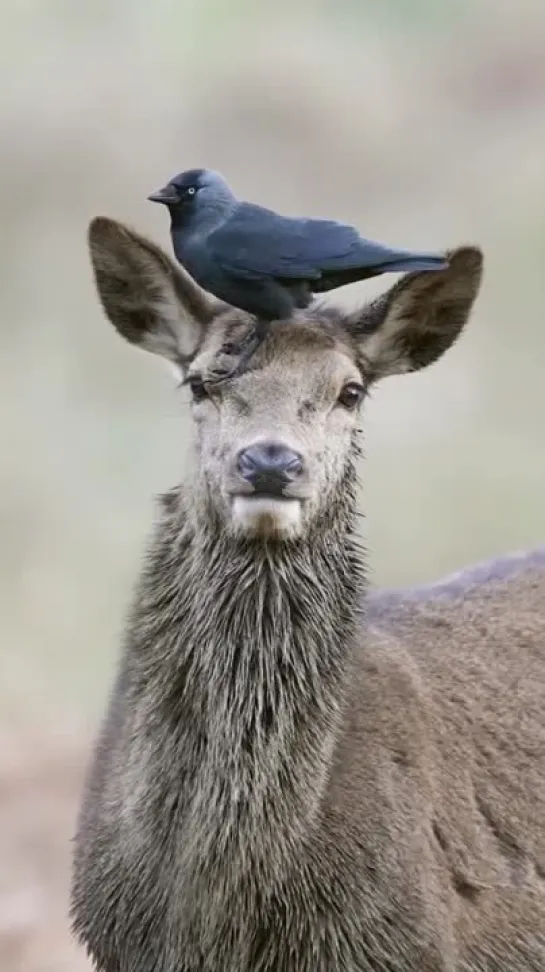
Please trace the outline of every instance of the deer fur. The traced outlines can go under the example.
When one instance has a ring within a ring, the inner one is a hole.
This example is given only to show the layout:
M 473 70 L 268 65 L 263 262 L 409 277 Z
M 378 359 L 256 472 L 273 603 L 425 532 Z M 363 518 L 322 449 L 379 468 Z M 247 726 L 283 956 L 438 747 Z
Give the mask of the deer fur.
M 545 548 L 470 569 L 434 585 L 407 591 L 367 592 L 365 559 L 355 521 L 361 415 L 338 404 L 345 382 L 359 382 L 364 390 L 384 375 L 416 370 L 439 358 L 461 333 L 479 289 L 483 262 L 479 249 L 466 246 L 450 252 L 447 270 L 406 275 L 374 303 L 351 315 L 317 305 L 290 321 L 275 322 L 243 375 L 213 383 L 250 319 L 204 294 L 158 247 L 120 224 L 100 217 L 90 226 L 90 250 L 99 297 L 114 327 L 134 345 L 166 357 L 187 380 L 202 378 L 207 395 L 191 405 L 195 427 L 195 463 L 184 484 L 161 497 L 157 522 L 133 600 L 113 692 L 88 774 L 76 836 L 72 898 L 73 929 L 101 972 L 544 972 L 545 957 Z M 287 501 L 232 500 L 237 480 L 232 458 L 243 444 L 273 434 L 300 451 L 306 473 Z

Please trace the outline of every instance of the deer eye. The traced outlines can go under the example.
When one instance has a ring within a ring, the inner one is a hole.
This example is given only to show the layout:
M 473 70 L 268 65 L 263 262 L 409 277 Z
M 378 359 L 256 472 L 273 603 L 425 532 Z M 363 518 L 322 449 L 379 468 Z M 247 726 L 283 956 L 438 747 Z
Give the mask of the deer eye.
M 338 404 L 348 410 L 354 410 L 362 401 L 366 390 L 362 386 L 355 382 L 348 382 L 343 388 L 338 398 Z
M 208 397 L 208 394 L 204 382 L 200 376 L 195 375 L 189 378 L 187 383 L 189 386 L 194 402 L 198 402 L 202 401 Z

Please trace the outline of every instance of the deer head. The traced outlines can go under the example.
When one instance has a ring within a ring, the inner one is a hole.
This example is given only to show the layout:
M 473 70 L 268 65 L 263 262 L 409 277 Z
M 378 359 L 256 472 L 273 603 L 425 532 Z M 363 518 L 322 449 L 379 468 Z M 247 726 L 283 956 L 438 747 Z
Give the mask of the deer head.
M 89 227 L 89 243 L 97 290 L 105 312 L 118 332 L 131 343 L 168 360 L 191 390 L 191 412 L 195 430 L 196 472 L 192 485 L 195 508 L 216 519 L 221 529 L 256 540 L 283 542 L 296 539 L 327 520 L 340 503 L 352 502 L 362 405 L 370 386 L 384 376 L 419 370 L 437 360 L 452 345 L 462 331 L 479 290 L 482 273 L 482 254 L 478 248 L 468 246 L 449 251 L 445 270 L 407 274 L 380 297 L 353 314 L 315 304 L 291 320 L 271 323 L 267 338 L 253 356 L 244 372 L 222 382 L 214 380 L 230 345 L 232 349 L 254 323 L 248 315 L 211 299 L 156 245 L 113 220 L 97 217 Z

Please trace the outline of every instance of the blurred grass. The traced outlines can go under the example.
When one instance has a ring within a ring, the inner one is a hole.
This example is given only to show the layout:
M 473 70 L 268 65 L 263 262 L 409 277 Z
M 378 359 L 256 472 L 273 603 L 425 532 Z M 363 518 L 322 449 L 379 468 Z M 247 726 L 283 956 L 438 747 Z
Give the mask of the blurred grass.
M 359 31 L 369 22 L 387 30 L 412 34 L 414 31 L 420 36 L 442 29 L 471 13 L 475 5 L 469 0 L 445 0 L 441 3 L 436 3 L 431 0 L 380 0 L 317 0 L 323 16 L 328 17 L 335 26 L 340 25 L 343 30 L 352 29 Z

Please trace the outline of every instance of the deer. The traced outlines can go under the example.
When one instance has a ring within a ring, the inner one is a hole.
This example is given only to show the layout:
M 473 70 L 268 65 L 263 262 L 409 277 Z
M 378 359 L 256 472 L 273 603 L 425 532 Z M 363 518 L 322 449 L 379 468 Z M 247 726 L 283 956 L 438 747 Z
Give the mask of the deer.
M 100 305 L 116 331 L 137 349 L 164 357 L 190 395 L 194 450 L 182 484 L 159 497 L 156 520 L 128 615 L 111 695 L 87 772 L 74 840 L 70 913 L 72 931 L 100 972 L 542 972 L 545 967 L 545 546 L 469 566 L 436 582 L 408 588 L 372 589 L 358 518 L 363 406 L 369 391 L 380 378 L 419 370 L 437 361 L 462 334 L 482 284 L 483 253 L 471 244 L 448 250 L 443 270 L 408 273 L 355 311 L 319 303 L 273 324 L 242 371 L 228 367 L 255 321 L 206 293 L 155 243 L 116 220 L 100 216 L 88 224 L 89 252 Z

